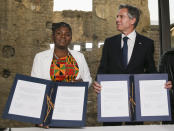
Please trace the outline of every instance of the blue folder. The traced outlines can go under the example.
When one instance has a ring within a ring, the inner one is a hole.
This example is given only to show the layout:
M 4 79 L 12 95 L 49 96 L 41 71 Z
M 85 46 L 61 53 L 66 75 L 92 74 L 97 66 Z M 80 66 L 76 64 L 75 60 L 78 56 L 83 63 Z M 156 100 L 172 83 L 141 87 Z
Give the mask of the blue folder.
M 97 75 L 97 80 L 100 85 L 101 80 L 102 81 L 127 81 L 128 89 L 128 103 L 130 106 L 129 102 L 130 92 L 130 75 L 122 74 L 118 75 L 112 74 L 101 74 Z M 98 97 L 97 105 L 99 106 L 97 106 L 98 112 L 98 121 L 101 122 L 118 122 L 127 121 L 131 121 L 131 116 L 129 111 L 129 116 L 127 117 L 102 117 L 101 114 L 101 94 L 99 93 L 97 97 Z
M 135 99 L 136 105 L 136 121 L 170 121 L 171 119 L 171 113 L 170 98 L 169 90 L 167 89 L 166 88 L 167 92 L 168 106 L 168 111 L 169 115 L 159 116 L 142 116 L 141 113 L 141 108 L 140 104 L 141 106 L 140 102 L 141 104 L 140 98 L 140 94 L 139 81 L 142 80 L 165 80 L 167 83 L 168 79 L 168 75 L 166 74 L 136 74 L 138 75 L 134 75 L 135 91 L 135 95 L 136 95 Z M 153 84 L 152 87 L 153 89 Z
M 3 115 L 3 118 L 16 120 L 18 121 L 25 122 L 29 122 L 34 124 L 38 124 L 42 123 L 45 125 L 53 126 L 58 127 L 81 127 L 85 126 L 86 120 L 87 105 L 88 87 L 88 82 L 51 82 L 53 81 L 37 78 L 32 77 L 19 74 L 17 74 L 15 78 L 9 95 L 5 108 Z M 59 86 L 80 87 L 84 87 L 85 89 L 84 95 L 84 99 L 82 115 L 82 120 L 53 120 L 52 118 L 52 114 L 54 109 L 51 110 L 51 112 L 44 123 L 43 122 L 45 118 L 48 106 L 47 105 L 47 95 L 49 95 L 52 88 L 54 91 L 54 92 L 51 98 L 52 99 L 52 103 L 54 104 L 56 96 L 57 91 L 59 88 Z M 26 116 L 11 114 L 10 115 L 9 110 L 11 105 L 18 81 L 19 80 L 20 80 L 37 83 L 44 84 L 46 85 L 46 89 L 45 91 L 43 103 L 41 113 L 40 118 L 38 118 Z
M 97 101 L 98 105 L 97 110 L 98 108 L 98 121 L 101 122 L 127 122 L 146 121 L 170 121 L 171 119 L 171 114 L 170 99 L 169 90 L 167 89 L 168 108 L 168 111 L 169 115 L 165 116 L 141 116 L 140 98 L 139 81 L 142 80 L 166 80 L 167 83 L 168 79 L 168 75 L 166 74 L 132 74 L 130 75 L 126 74 L 101 74 L 97 75 L 97 80 L 100 85 L 101 81 L 120 81 L 125 80 L 128 82 L 128 97 L 133 99 L 135 103 L 136 104 L 131 104 L 133 103 L 129 101 L 129 117 L 102 117 L 101 114 L 101 94 L 99 93 L 97 97 L 98 97 Z M 132 107 L 133 105 L 133 109 Z

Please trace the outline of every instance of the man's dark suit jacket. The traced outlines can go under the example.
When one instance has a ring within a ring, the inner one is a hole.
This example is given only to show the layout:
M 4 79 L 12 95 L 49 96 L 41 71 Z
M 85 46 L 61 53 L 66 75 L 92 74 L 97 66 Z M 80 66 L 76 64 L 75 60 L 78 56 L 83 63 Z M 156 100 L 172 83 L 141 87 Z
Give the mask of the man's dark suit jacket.
M 124 68 L 122 60 L 121 38 L 121 34 L 108 38 L 105 40 L 103 49 L 102 56 L 98 70 L 97 74 L 133 74 L 148 73 L 152 73 L 156 72 L 156 69 L 153 56 L 154 54 L 154 41 L 148 38 L 137 33 L 135 43 L 132 54 L 130 60 L 126 69 Z

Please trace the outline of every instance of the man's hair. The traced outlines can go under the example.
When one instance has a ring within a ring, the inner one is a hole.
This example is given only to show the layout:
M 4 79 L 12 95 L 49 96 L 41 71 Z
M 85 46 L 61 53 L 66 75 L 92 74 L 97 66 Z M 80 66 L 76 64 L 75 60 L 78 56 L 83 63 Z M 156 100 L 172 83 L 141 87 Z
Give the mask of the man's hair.
M 71 33 L 72 35 L 72 30 L 70 25 L 64 22 L 60 22 L 58 23 L 52 23 L 52 32 L 54 36 L 55 32 L 55 31 L 61 27 L 67 27 Z
M 131 5 L 126 4 L 122 4 L 119 6 L 119 10 L 125 8 L 128 10 L 128 17 L 131 19 L 136 18 L 136 22 L 134 23 L 134 27 L 135 29 L 138 24 L 141 12 L 141 10 Z

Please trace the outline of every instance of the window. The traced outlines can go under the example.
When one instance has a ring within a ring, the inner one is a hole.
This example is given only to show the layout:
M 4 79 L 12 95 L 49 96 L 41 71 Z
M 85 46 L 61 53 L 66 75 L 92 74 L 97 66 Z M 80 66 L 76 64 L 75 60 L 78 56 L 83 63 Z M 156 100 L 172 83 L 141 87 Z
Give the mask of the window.
M 148 5 L 150 16 L 150 24 L 153 25 L 159 25 L 159 19 L 158 6 L 158 0 L 148 0 Z
M 103 42 L 99 42 L 98 44 L 98 48 L 99 48 L 103 45 L 105 44 Z
M 92 11 L 92 0 L 54 0 L 54 2 L 53 11 L 57 11 L 70 10 L 75 10 L 88 11 Z
M 86 43 L 85 45 L 86 51 L 92 51 L 93 43 Z
M 74 46 L 73 50 L 80 51 L 81 49 L 80 45 L 74 45 Z
M 169 0 L 169 4 L 170 12 L 170 24 L 174 24 L 174 13 L 173 15 L 174 9 L 174 0 Z

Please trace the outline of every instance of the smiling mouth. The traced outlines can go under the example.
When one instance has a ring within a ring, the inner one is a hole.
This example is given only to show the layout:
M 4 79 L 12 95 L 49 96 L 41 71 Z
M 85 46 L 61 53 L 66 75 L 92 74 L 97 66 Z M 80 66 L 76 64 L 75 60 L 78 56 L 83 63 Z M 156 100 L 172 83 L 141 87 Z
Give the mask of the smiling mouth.
M 121 25 L 122 24 L 117 24 L 116 26 L 118 29 Z

